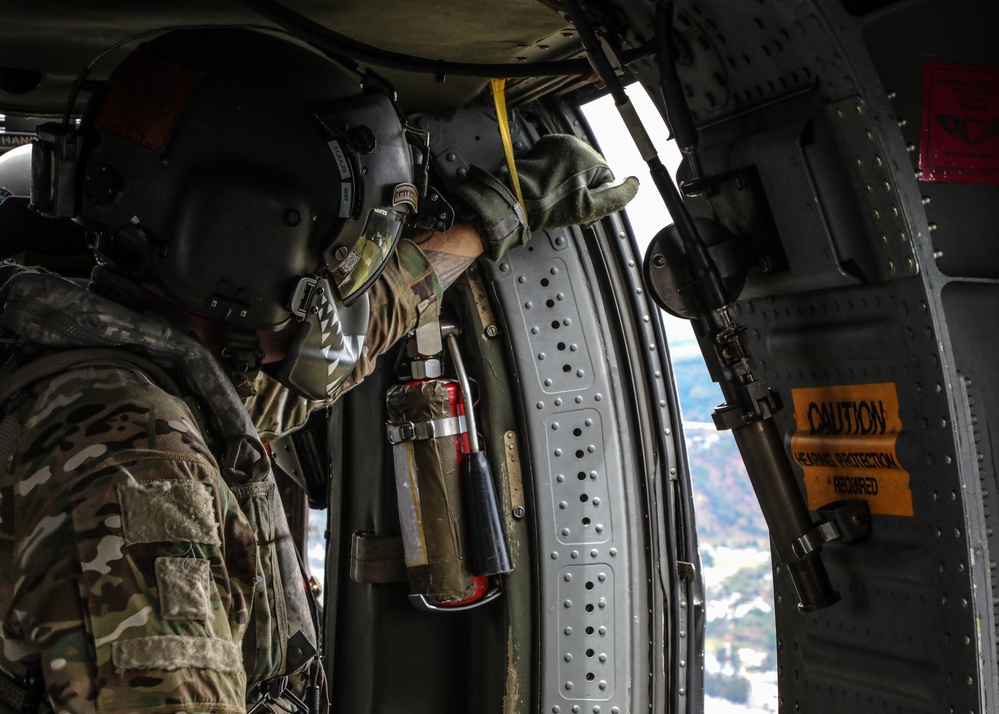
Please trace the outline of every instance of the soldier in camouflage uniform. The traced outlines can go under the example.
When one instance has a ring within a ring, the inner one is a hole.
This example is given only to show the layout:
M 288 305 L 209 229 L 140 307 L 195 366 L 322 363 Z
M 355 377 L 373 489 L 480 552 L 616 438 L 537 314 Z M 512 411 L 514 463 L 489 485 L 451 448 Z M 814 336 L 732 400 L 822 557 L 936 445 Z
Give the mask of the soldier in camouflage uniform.
M 284 549 L 283 516 L 260 439 L 282 434 L 359 382 L 385 350 L 416 325 L 419 314 L 483 251 L 493 258 L 545 227 L 586 222 L 623 207 L 638 189 L 633 180 L 615 185 L 600 156 L 578 141 L 562 142 L 532 156 L 537 174 L 526 173 L 528 214 L 502 181 L 481 171 L 456 191 L 481 219 L 410 241 L 391 236 L 392 250 L 374 250 L 343 221 L 319 231 L 329 201 L 339 201 L 349 185 L 369 217 L 382 210 L 385 185 L 408 180 L 408 148 L 392 139 L 402 131 L 386 100 L 376 113 L 365 95 L 363 121 L 382 132 L 376 154 L 357 153 L 323 126 L 320 149 L 296 156 L 294 143 L 315 130 L 318 116 L 307 102 L 315 91 L 322 107 L 331 103 L 327 63 L 300 47 L 250 31 L 226 29 L 170 32 L 134 53 L 89 106 L 81 130 L 92 143 L 83 167 L 79 219 L 95 231 L 100 259 L 93 292 L 47 273 L 0 269 L 0 328 L 21 338 L 23 366 L 0 380 L 6 415 L 0 421 L 0 670 L 18 681 L 33 671 L 42 675 L 44 698 L 56 712 L 243 712 L 258 700 L 255 684 L 310 667 L 310 630 L 304 581 Z M 223 171 L 205 158 L 229 142 L 238 153 L 269 152 L 274 163 L 258 193 L 250 180 L 259 166 Z M 366 290 L 370 310 L 361 328 L 349 328 L 345 301 Z M 287 206 L 289 186 L 305 193 L 322 184 L 307 200 L 327 203 L 307 217 Z M 276 125 L 232 97 L 267 98 L 283 110 Z M 365 265 L 375 282 L 344 274 L 351 249 L 382 265 Z M 202 192 L 183 201 L 173 190 L 201 181 Z M 197 168 L 183 181 L 168 178 L 187 161 Z M 339 311 L 343 328 L 338 338 L 325 329 Z M 302 180 L 278 170 L 284 163 L 307 174 Z M 180 151 L 181 139 L 201 142 L 191 154 Z M 351 342 L 349 329 L 361 329 L 363 347 Z M 364 164 L 363 177 L 344 167 Z M 309 308 L 292 314 L 297 299 Z
M 259 484 L 227 484 L 204 431 L 205 416 L 175 387 L 133 363 L 115 364 L 111 357 L 99 357 L 35 382 L 11 399 L 12 413 L 0 422 L 0 448 L 8 458 L 0 482 L 0 537 L 7 543 L 0 551 L 0 603 L 4 608 L 0 668 L 20 679 L 29 665 L 40 663 L 48 697 L 56 711 L 243 711 L 248 675 L 257 682 L 280 671 L 267 651 L 244 652 L 244 636 L 255 614 L 262 627 L 261 601 L 251 610 L 257 576 L 254 527 L 270 518 L 270 501 L 243 497 Z M 415 325 L 418 305 L 442 289 L 434 272 L 416 245 L 404 240 L 373 289 L 372 314 L 365 356 L 334 396 L 360 381 L 380 354 Z M 262 433 L 283 433 L 303 422 L 310 410 L 327 402 L 304 400 L 261 372 L 254 381 L 257 393 L 246 401 Z M 175 319 L 177 313 L 161 303 L 143 311 L 145 320 L 158 320 L 152 309 Z M 13 302 L 31 300 L 30 292 L 14 287 Z M 150 304 L 155 297 L 135 295 L 129 305 Z M 4 327 L 20 333 L 30 330 L 5 318 Z M 68 283 L 67 304 L 80 288 Z

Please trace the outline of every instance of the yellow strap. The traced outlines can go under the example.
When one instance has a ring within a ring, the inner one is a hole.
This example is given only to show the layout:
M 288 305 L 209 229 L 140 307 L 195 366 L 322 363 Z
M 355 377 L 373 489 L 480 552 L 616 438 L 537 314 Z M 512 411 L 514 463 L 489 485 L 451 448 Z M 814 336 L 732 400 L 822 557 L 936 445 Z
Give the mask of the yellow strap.
M 498 122 L 512 184 L 516 197 L 524 212 L 525 219 L 527 211 L 515 165 L 511 135 L 508 120 L 505 96 L 505 79 L 493 78 L 491 83 L 494 101 L 497 113 Z

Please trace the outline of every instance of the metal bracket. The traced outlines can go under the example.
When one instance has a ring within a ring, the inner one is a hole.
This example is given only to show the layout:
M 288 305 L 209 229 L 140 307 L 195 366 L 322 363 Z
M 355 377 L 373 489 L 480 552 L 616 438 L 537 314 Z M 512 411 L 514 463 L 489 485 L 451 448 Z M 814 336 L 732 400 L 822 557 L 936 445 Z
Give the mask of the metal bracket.
M 483 598 L 467 605 L 447 606 L 432 605 L 423 594 L 409 594 L 410 603 L 418 610 L 437 613 L 442 612 L 451 613 L 472 610 L 496 599 L 502 594 L 502 587 L 496 587 L 487 592 Z
M 820 550 L 824 544 L 841 538 L 841 533 L 835 522 L 827 521 L 820 523 L 812 530 L 799 537 L 792 545 L 792 550 L 797 558 L 804 558 Z
M 743 258 L 766 274 L 780 273 L 788 270 L 788 263 L 758 170 L 754 165 L 722 174 L 702 177 L 684 182 L 681 187 L 686 196 L 704 198 L 711 206 L 718 221 L 731 232 L 751 239 L 740 244 Z
M 819 522 L 814 529 L 800 537 L 791 545 L 796 557 L 803 558 L 821 549 L 824 544 L 834 541 L 849 543 L 865 538 L 869 533 L 871 525 L 869 508 L 866 501 L 858 500 L 836 501 L 816 511 L 826 519 Z
M 817 509 L 817 512 L 823 520 L 832 520 L 839 529 L 841 542 L 847 543 L 862 540 L 869 535 L 871 528 L 871 516 L 867 500 L 854 499 L 837 501 Z
M 399 424 L 388 424 L 386 428 L 389 441 L 393 444 L 453 436 L 466 432 L 466 420 L 464 415 L 422 422 L 406 422 Z
M 427 195 L 421 203 L 419 213 L 411 214 L 406 222 L 409 226 L 418 230 L 429 230 L 439 232 L 447 231 L 453 226 L 455 219 L 455 210 L 445 198 L 441 192 L 430 186 L 427 191 Z

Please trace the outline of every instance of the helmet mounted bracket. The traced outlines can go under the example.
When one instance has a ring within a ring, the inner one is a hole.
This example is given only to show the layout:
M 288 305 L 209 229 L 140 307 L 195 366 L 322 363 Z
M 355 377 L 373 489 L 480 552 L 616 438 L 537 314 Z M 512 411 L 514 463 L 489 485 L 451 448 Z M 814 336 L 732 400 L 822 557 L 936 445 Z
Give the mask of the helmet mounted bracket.
M 46 217 L 63 218 L 72 218 L 78 215 L 78 193 L 77 186 L 80 162 L 84 147 L 84 136 L 74 125 L 50 121 L 36 128 L 38 140 L 32 146 L 30 206 Z

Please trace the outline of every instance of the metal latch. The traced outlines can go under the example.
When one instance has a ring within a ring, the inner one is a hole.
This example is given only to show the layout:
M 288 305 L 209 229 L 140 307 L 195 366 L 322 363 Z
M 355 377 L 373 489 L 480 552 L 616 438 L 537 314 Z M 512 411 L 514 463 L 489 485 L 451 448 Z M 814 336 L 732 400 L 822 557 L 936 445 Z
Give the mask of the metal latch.
M 871 526 L 870 513 L 868 503 L 862 500 L 844 500 L 831 503 L 816 510 L 822 519 L 814 529 L 800 537 L 791 546 L 796 557 L 803 558 L 820 549 L 825 543 L 836 541 L 847 543 L 861 540 L 869 534 Z

